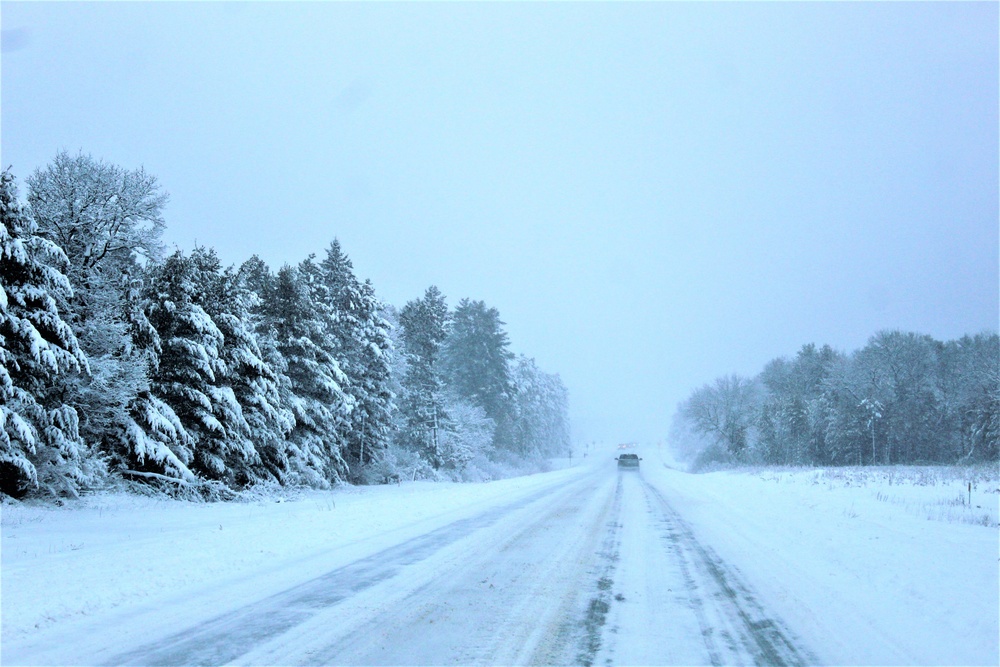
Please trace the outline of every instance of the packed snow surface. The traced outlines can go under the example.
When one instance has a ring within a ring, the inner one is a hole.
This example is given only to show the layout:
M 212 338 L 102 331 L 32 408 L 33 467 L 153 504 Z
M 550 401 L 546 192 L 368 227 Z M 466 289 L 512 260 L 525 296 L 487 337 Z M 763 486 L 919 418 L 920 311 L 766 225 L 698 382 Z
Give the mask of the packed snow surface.
M 91 496 L 62 508 L 10 503 L 2 508 L 2 664 L 99 664 L 122 658 L 158 664 L 184 663 L 182 646 L 225 641 L 230 627 L 249 627 L 265 618 L 285 618 L 286 626 L 263 628 L 259 638 L 219 650 L 219 661 L 255 664 L 388 661 L 396 664 L 569 662 L 633 664 L 770 661 L 839 664 L 999 664 L 997 475 L 933 468 L 738 471 L 694 475 L 667 468 L 654 448 L 647 448 L 639 471 L 618 471 L 610 455 L 573 468 L 484 484 L 416 483 L 306 493 L 251 502 L 204 504 L 118 495 Z M 328 579 L 337 572 L 352 579 L 348 584 Z M 282 605 L 299 610 L 281 616 Z

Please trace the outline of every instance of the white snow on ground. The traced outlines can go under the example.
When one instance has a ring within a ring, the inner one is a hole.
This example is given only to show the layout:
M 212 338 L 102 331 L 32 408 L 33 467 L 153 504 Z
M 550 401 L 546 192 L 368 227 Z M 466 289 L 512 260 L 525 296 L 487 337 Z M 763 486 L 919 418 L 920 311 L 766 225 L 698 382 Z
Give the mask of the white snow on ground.
M 1000 606 L 998 508 L 1000 493 L 997 471 L 906 467 L 894 468 L 721 472 L 693 475 L 654 466 L 645 471 L 691 527 L 701 542 L 711 546 L 723 560 L 737 567 L 760 596 L 761 604 L 781 618 L 824 662 L 835 664 L 891 664 L 1000 665 Z M 977 478 L 969 507 L 967 483 Z
M 64 508 L 3 505 L 2 510 L 0 613 L 3 643 L 25 639 L 36 631 L 62 621 L 99 614 L 162 597 L 192 595 L 192 605 L 210 606 L 209 601 L 234 607 L 324 573 L 336 567 L 493 506 L 575 478 L 582 469 L 570 468 L 554 472 L 479 484 L 417 482 L 373 487 L 345 487 L 329 492 L 310 492 L 288 502 L 263 501 L 251 503 L 198 503 L 120 495 L 91 496 Z M 225 601 L 203 596 L 205 586 L 224 582 Z M 206 614 L 218 613 L 226 609 L 204 608 Z M 235 590 L 243 590 L 245 597 L 232 597 Z M 246 585 L 237 585 L 241 577 L 247 577 Z
M 647 449 L 640 474 L 660 491 L 700 541 L 741 574 L 767 608 L 822 662 L 834 664 L 999 664 L 998 475 L 978 480 L 969 508 L 965 477 L 940 469 L 761 470 L 690 475 L 661 465 L 655 449 Z M 305 494 L 287 502 L 201 504 L 120 496 L 94 496 L 64 508 L 3 505 L 1 550 L 2 641 L 5 656 L 82 617 L 101 619 L 157 607 L 157 600 L 191 600 L 176 617 L 156 621 L 179 629 L 299 583 L 403 541 L 484 510 L 578 478 L 587 471 L 582 467 L 483 484 L 413 483 Z M 622 545 L 645 543 L 643 537 L 626 535 Z M 623 563 L 637 555 L 622 554 Z

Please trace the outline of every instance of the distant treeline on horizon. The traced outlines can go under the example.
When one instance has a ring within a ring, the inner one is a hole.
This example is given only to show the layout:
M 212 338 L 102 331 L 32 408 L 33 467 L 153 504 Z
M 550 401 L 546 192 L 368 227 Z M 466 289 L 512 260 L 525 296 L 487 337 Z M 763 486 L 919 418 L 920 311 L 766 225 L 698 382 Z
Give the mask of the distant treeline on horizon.
M 696 390 L 679 407 L 672 421 L 671 445 L 681 458 L 690 462 L 695 469 L 735 464 L 822 465 L 952 464 L 997 462 L 1000 452 L 1000 337 L 992 331 L 943 342 L 926 335 L 899 331 L 883 331 L 874 335 L 863 348 L 849 354 L 811 344 L 803 346 L 794 358 L 775 358 L 753 379 L 730 374 Z
M 513 355 L 498 311 L 466 298 L 450 309 L 436 286 L 398 310 L 378 300 L 370 281 L 360 281 L 336 239 L 319 261 L 314 255 L 273 272 L 256 255 L 237 267 L 223 267 L 213 248 L 166 254 L 161 239 L 167 200 L 154 176 L 94 160 L 90 155 L 60 152 L 50 164 L 28 176 L 26 204 L 19 201 L 15 179 L 7 168 L 0 181 L 0 497 L 71 496 L 93 489 L 157 490 L 192 498 L 219 499 L 258 485 L 327 487 L 339 483 L 377 483 L 404 478 L 483 480 L 538 468 L 546 457 L 564 456 L 569 447 L 567 392 L 558 376 L 541 371 L 531 358 Z

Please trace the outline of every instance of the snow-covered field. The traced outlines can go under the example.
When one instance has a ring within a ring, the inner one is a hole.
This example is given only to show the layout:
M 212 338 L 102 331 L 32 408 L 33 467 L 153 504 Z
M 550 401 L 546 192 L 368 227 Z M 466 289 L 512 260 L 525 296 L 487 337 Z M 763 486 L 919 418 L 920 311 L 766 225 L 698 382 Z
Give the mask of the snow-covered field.
M 997 524 L 1000 484 L 996 470 L 899 467 L 879 469 L 763 470 L 690 475 L 670 470 L 660 473 L 674 506 L 704 543 L 710 544 L 720 557 L 736 566 L 756 589 L 762 603 L 786 621 L 824 661 L 837 664 L 998 665 L 1000 538 Z M 974 482 L 969 506 L 968 481 Z
M 997 522 L 1000 485 L 996 471 L 976 471 L 969 507 L 968 472 L 921 468 L 858 470 L 761 470 L 690 475 L 662 465 L 655 449 L 645 451 L 642 471 L 619 488 L 621 557 L 613 593 L 624 591 L 629 602 L 611 603 L 607 626 L 638 643 L 656 628 L 637 629 L 658 603 L 657 584 L 668 581 L 673 566 L 653 544 L 662 537 L 632 522 L 644 498 L 661 497 L 697 541 L 739 575 L 765 610 L 782 620 L 805 654 L 827 664 L 999 664 L 998 559 L 1000 552 Z M 405 483 L 400 486 L 353 488 L 245 503 L 203 504 L 120 496 L 94 496 L 62 508 L 11 504 L 2 508 L 2 664 L 79 663 L 79 656 L 99 654 L 103 641 L 125 648 L 142 643 L 150 625 L 123 622 L 148 616 L 159 634 L 182 629 L 289 589 L 331 571 L 459 521 L 551 492 L 569 502 L 592 477 L 596 494 L 611 494 L 617 472 L 609 458 L 583 466 L 484 484 Z M 655 661 L 647 646 L 621 646 L 617 660 Z M 593 511 L 583 511 L 574 522 L 595 521 L 604 515 L 595 496 Z M 525 533 L 543 540 L 556 533 L 541 528 Z M 623 587 L 634 586 L 645 591 L 631 599 Z M 525 653 L 492 653 L 520 661 Z M 107 637 L 94 635 L 93 628 L 107 626 Z M 605 634 L 604 651 L 614 641 Z

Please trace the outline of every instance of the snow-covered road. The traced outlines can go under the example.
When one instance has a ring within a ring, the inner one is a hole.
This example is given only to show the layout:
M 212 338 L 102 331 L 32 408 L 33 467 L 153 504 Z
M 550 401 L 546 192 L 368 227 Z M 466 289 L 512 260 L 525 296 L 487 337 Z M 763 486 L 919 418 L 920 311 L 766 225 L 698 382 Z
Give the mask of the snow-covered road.
M 304 504 L 187 507 L 176 522 L 164 519 L 175 507 L 147 513 L 152 528 L 128 524 L 134 513 L 96 517 L 80 512 L 81 534 L 120 525 L 130 539 L 51 536 L 44 555 L 32 513 L 5 515 L 3 664 L 172 665 L 417 664 L 892 664 L 990 664 L 996 653 L 996 529 L 893 519 L 892 531 L 876 522 L 837 521 L 815 509 L 803 511 L 798 486 L 788 485 L 772 496 L 773 483 L 742 476 L 693 476 L 666 469 L 651 451 L 639 471 L 619 471 L 609 458 L 589 466 L 485 485 L 407 485 L 338 496 L 329 511 L 303 512 Z M 908 558 L 906 572 L 864 562 L 840 562 L 843 555 L 821 538 L 832 534 L 848 555 L 881 536 L 880 553 L 890 560 Z M 121 592 L 80 590 L 60 598 L 62 569 L 76 565 L 91 588 L 101 588 L 100 565 Z M 143 590 L 166 568 L 194 570 L 221 562 L 233 570 Z M 914 536 L 929 528 L 935 544 L 945 535 L 962 549 L 926 545 L 923 556 L 908 557 Z M 29 614 L 31 573 L 38 593 L 53 598 Z M 899 600 L 882 600 L 886 587 L 900 588 Z M 839 587 L 822 575 L 836 563 Z M 122 558 L 120 580 L 107 559 Z M 285 554 L 279 543 L 307 540 Z M 963 612 L 948 599 L 961 595 Z M 150 570 L 134 569 L 144 556 Z M 47 531 L 58 533 L 61 517 Z M 191 554 L 201 546 L 203 562 Z
M 814 661 L 758 603 L 747 586 L 707 547 L 700 544 L 661 493 L 638 472 L 602 465 L 553 486 L 499 502 L 488 509 L 415 536 L 290 587 L 166 635 L 158 634 L 155 628 L 176 626 L 176 621 L 158 623 L 157 613 L 170 620 L 182 615 L 189 602 L 182 599 L 132 622 L 96 627 L 76 639 L 74 662 L 117 665 L 318 664 L 689 664 L 796 664 Z M 28 662 L 64 657 L 69 647 L 45 641 L 34 658 L 29 651 L 14 658 Z
M 706 544 L 702 544 L 659 489 L 648 480 L 625 473 L 621 476 L 622 504 L 626 511 L 619 524 L 620 538 L 613 567 L 608 574 L 610 589 L 618 592 L 610 599 L 609 621 L 600 652 L 601 663 L 640 665 L 663 664 L 761 664 L 774 665 L 813 664 L 818 661 L 784 626 L 783 622 L 760 604 L 750 586 Z
M 471 664 L 799 664 L 810 661 L 782 632 L 781 624 L 762 610 L 744 584 L 711 552 L 698 543 L 662 497 L 639 473 L 603 468 L 567 486 L 543 492 L 456 523 L 390 549 L 228 617 L 209 630 L 201 629 L 170 641 L 175 649 L 145 648 L 115 659 L 115 663 L 360 664 L 398 665 Z M 289 633 L 272 620 L 290 614 L 302 623 Z M 235 634 L 253 634 L 253 650 L 242 654 L 248 643 L 231 641 Z M 262 627 L 254 634 L 247 627 Z

